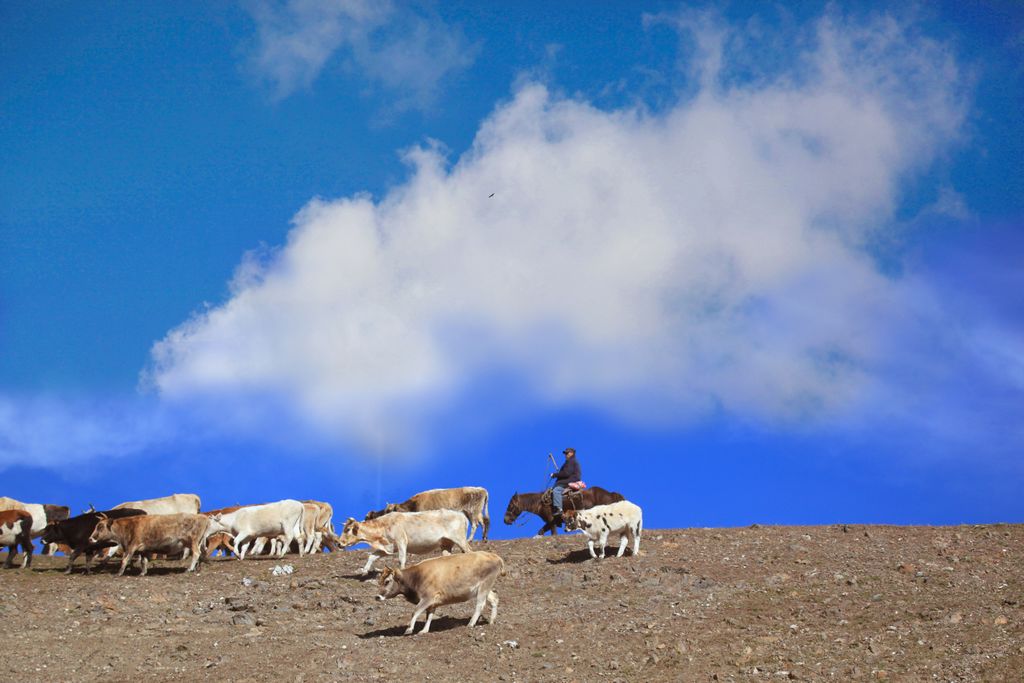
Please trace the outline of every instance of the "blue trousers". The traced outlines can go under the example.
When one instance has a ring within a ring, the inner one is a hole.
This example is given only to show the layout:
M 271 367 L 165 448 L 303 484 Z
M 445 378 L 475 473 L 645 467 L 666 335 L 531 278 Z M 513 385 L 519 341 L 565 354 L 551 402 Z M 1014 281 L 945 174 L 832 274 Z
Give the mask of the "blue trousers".
M 552 504 L 554 509 L 560 514 L 563 510 L 563 495 L 564 487 L 557 485 L 552 488 Z

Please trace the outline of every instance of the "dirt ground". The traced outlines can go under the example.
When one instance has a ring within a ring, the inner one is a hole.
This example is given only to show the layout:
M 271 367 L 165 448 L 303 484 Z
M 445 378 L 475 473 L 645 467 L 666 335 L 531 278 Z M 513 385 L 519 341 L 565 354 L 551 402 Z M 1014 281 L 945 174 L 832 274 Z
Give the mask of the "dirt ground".
M 282 561 L 215 559 L 197 575 L 184 574 L 184 562 L 154 562 L 147 577 L 106 573 L 62 575 L 65 558 L 36 556 L 33 569 L 0 572 L 0 608 L 7 654 L 1 666 L 17 681 L 219 680 L 286 681 L 379 680 L 474 681 L 738 681 L 761 680 L 1024 681 L 1024 526 L 896 527 L 852 526 L 760 527 L 733 529 L 646 530 L 640 556 L 591 561 L 579 535 L 474 544 L 504 557 L 509 572 L 495 587 L 501 599 L 497 624 L 468 629 L 466 625 L 472 610 L 468 603 L 440 609 L 428 636 L 402 636 L 413 607 L 403 601 L 377 602 L 375 582 L 356 578 L 367 553 L 357 551 L 283 560 L 295 567 L 292 575 L 272 576 L 271 569 Z

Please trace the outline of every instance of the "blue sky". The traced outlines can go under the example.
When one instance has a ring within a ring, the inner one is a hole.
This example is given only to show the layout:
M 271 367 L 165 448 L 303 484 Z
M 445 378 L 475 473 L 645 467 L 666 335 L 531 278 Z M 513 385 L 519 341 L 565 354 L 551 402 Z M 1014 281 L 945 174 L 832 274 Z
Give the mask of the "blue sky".
M 0 470 L 6 495 L 29 501 L 104 505 L 177 491 L 196 491 L 210 506 L 290 497 L 327 499 L 343 517 L 432 486 L 487 485 L 496 519 L 513 491 L 537 490 L 546 479 L 545 454 L 576 447 L 588 482 L 621 491 L 645 508 L 648 527 L 851 522 L 936 523 L 1023 521 L 1024 400 L 1024 11 L 1014 2 L 768 6 L 763 3 L 319 3 L 295 1 L 82 7 L 40 3 L 0 8 Z

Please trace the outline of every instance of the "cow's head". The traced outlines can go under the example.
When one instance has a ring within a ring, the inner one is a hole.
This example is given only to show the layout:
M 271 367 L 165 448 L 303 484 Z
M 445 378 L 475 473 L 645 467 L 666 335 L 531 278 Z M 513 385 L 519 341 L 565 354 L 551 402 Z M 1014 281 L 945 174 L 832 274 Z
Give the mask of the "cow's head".
M 225 533 L 229 535 L 231 534 L 231 528 L 223 522 L 223 516 L 220 512 L 215 514 L 208 516 L 209 522 L 207 537 L 216 533 Z
M 385 514 L 386 514 L 386 509 L 376 510 L 377 511 L 372 510 L 367 512 L 364 518 L 364 521 L 367 521 L 375 519 Z
M 112 540 L 114 539 L 111 529 L 111 525 L 113 521 L 105 516 L 102 516 L 89 538 L 89 542 L 94 544 Z
M 519 495 L 516 491 L 509 502 L 504 517 L 505 524 L 510 525 L 515 522 L 518 517 L 522 514 L 522 509 Z
M 46 544 L 65 542 L 65 539 L 62 526 L 58 523 L 54 522 L 47 525 L 44 529 L 41 536 L 42 542 Z
M 393 568 L 389 566 L 385 566 L 378 577 L 378 592 L 377 599 L 383 601 L 397 596 L 403 593 L 404 587 L 402 580 L 402 570 Z
M 338 541 L 343 547 L 348 547 L 359 542 L 359 535 L 361 523 L 351 517 L 346 520 Z
M 564 528 L 567 530 L 573 530 L 589 528 L 590 524 L 578 514 L 576 510 L 571 509 L 563 511 L 563 518 Z

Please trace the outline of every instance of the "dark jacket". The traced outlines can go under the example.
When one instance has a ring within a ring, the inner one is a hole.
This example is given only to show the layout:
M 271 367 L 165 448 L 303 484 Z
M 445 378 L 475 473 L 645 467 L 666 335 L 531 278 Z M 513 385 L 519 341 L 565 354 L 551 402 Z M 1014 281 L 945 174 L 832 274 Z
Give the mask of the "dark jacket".
M 581 468 L 577 457 L 568 458 L 559 470 L 554 476 L 556 480 L 554 485 L 565 487 L 569 482 L 581 481 Z

